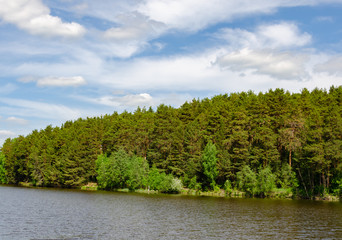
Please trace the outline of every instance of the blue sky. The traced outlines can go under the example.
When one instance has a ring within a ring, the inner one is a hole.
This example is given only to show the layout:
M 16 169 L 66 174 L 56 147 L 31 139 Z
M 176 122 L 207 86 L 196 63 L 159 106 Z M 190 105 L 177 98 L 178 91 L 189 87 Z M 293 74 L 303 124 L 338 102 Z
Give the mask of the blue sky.
M 49 125 L 60 126 L 64 121 L 125 111 L 134 111 L 138 106 L 155 107 L 162 103 L 176 107 L 188 100 L 209 97 L 219 94 L 252 90 L 256 92 L 279 88 L 283 88 L 292 92 L 298 92 L 302 89 L 327 88 L 342 85 L 342 0 L 157 0 L 0 0 L 0 145 L 6 138 L 29 134 L 34 129 L 41 129 Z

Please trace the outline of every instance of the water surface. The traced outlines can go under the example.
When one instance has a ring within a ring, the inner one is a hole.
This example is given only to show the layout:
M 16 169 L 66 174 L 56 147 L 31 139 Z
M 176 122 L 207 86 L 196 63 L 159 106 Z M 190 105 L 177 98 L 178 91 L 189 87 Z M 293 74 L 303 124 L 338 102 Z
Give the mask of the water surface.
M 65 239 L 69 240 L 88 239 L 342 239 L 342 203 L 286 200 L 252 199 L 237 199 L 167 195 L 154 195 L 130 193 L 96 192 L 90 192 L 70 190 L 21 188 L 17 187 L 0 186 L 0 239 Z

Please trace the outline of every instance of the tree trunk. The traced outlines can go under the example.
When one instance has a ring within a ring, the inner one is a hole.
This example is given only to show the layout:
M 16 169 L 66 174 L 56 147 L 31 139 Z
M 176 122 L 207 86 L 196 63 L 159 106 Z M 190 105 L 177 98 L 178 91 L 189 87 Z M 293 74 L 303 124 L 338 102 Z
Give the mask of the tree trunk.
M 289 164 L 290 168 L 291 166 L 292 158 L 291 160 L 292 155 L 292 151 L 290 149 L 289 154 Z

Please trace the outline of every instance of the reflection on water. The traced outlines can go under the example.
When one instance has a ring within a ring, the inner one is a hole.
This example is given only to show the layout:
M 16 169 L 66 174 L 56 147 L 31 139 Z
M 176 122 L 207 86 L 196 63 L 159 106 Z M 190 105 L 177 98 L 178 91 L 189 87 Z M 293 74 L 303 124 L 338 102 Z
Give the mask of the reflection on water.
M 44 189 L 34 189 L 0 186 L 0 239 L 143 239 L 316 239 L 342 239 L 342 203 L 335 203 L 304 201 L 257 199 L 236 199 L 166 195 L 152 195 L 129 193 L 97 192 L 88 192 L 68 190 Z

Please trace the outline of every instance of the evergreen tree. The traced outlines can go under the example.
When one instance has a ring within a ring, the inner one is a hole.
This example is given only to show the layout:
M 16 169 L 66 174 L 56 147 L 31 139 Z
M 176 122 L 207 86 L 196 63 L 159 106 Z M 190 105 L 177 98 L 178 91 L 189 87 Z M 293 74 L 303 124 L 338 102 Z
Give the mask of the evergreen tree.
M 0 154 L 0 183 L 5 184 L 3 183 L 7 183 L 7 180 L 5 166 L 5 156 L 1 151 Z
M 139 108 L 134 112 L 113 113 L 105 116 L 67 121 L 60 128 L 49 126 L 41 130 L 35 130 L 29 135 L 6 140 L 1 149 L 2 154 L 0 166 L 1 181 L 15 184 L 25 182 L 40 186 L 78 187 L 90 181 L 97 181 L 102 188 L 125 187 L 133 189 L 146 185 L 146 168 L 155 165 L 167 186 L 178 181 L 173 176 L 183 179 L 185 184 L 198 189 L 199 185 L 206 189 L 212 189 L 217 185 L 223 185 L 227 180 L 234 186 L 253 195 L 267 192 L 267 188 L 262 188 L 268 181 L 265 176 L 277 175 L 277 186 L 294 191 L 302 197 L 310 198 L 315 195 L 340 194 L 342 169 L 342 87 L 331 87 L 328 92 L 324 89 L 303 90 L 299 93 L 289 93 L 282 89 L 269 90 L 265 93 L 254 94 L 253 91 L 227 94 L 184 103 L 179 109 L 164 105 L 160 105 L 155 112 L 151 109 Z M 101 168 L 96 168 L 97 156 L 106 156 Z M 115 156 L 122 150 L 126 153 L 119 158 L 125 160 L 121 163 Z M 209 146 L 216 149 L 209 154 Z

